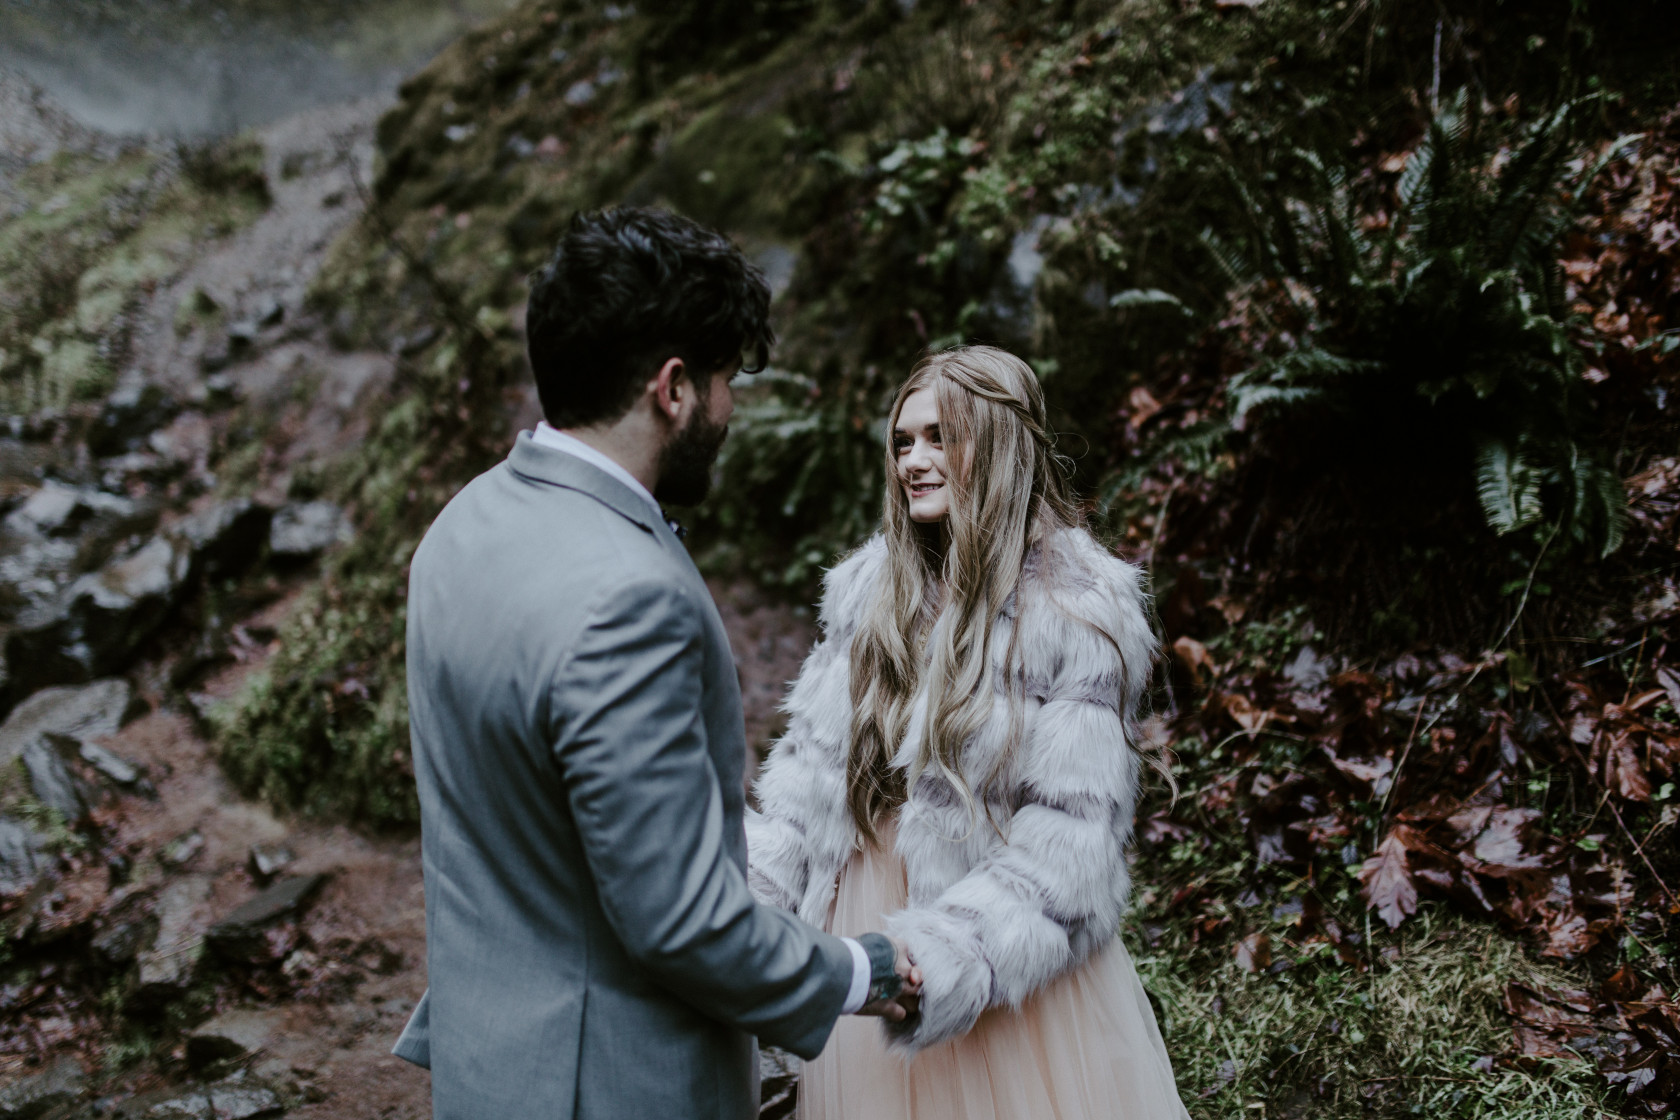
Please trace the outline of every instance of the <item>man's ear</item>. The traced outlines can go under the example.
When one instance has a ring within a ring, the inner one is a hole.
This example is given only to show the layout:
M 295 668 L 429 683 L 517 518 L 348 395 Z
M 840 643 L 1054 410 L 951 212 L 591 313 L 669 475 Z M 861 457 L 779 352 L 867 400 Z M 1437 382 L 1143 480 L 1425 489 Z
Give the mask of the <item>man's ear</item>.
M 682 359 L 673 356 L 663 364 L 650 385 L 656 410 L 672 422 L 680 422 L 684 410 L 691 407 L 697 391 Z

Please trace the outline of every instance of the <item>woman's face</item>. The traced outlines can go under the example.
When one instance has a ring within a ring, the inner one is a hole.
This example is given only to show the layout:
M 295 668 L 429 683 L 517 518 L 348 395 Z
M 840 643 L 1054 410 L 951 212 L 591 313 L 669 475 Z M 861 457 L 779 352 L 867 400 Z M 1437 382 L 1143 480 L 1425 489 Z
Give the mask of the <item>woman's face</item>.
M 932 388 L 923 388 L 912 393 L 905 399 L 892 434 L 897 477 L 908 498 L 910 519 L 919 523 L 938 523 L 948 515 L 950 504 L 946 458 L 941 436 L 936 396 Z

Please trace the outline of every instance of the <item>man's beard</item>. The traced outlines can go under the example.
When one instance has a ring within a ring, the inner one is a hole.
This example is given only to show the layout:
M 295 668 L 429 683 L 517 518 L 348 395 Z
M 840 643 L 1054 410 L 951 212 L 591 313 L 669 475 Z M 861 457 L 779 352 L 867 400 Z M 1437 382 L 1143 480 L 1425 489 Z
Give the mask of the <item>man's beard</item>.
M 714 424 L 698 409 L 688 423 L 661 451 L 658 461 L 658 479 L 653 496 L 664 506 L 693 506 L 704 500 L 710 491 L 712 479 L 712 469 L 728 431 L 728 424 Z

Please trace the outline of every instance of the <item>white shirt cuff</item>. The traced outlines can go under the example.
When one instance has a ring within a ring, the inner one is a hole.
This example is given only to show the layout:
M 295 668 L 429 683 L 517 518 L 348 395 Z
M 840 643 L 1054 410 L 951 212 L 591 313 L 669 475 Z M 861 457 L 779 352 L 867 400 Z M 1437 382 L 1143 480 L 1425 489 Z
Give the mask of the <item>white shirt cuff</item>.
M 853 975 L 846 1001 L 842 1008 L 841 1014 L 853 1014 L 862 1008 L 869 990 L 873 969 L 867 953 L 855 938 L 841 938 L 851 951 L 853 962 Z

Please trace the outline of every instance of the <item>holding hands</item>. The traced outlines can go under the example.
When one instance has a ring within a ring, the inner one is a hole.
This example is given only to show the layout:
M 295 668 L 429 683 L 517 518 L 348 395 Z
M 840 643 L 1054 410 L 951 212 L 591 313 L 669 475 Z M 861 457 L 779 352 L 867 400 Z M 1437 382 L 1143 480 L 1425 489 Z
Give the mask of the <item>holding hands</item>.
M 880 960 L 865 1003 L 856 1014 L 880 1017 L 890 1022 L 902 1022 L 918 1013 L 922 978 L 921 971 L 915 964 L 905 943 L 882 934 L 869 934 L 859 939 L 875 962 L 880 951 Z M 893 953 L 890 973 L 884 967 L 886 954 L 879 949 L 883 942 Z

